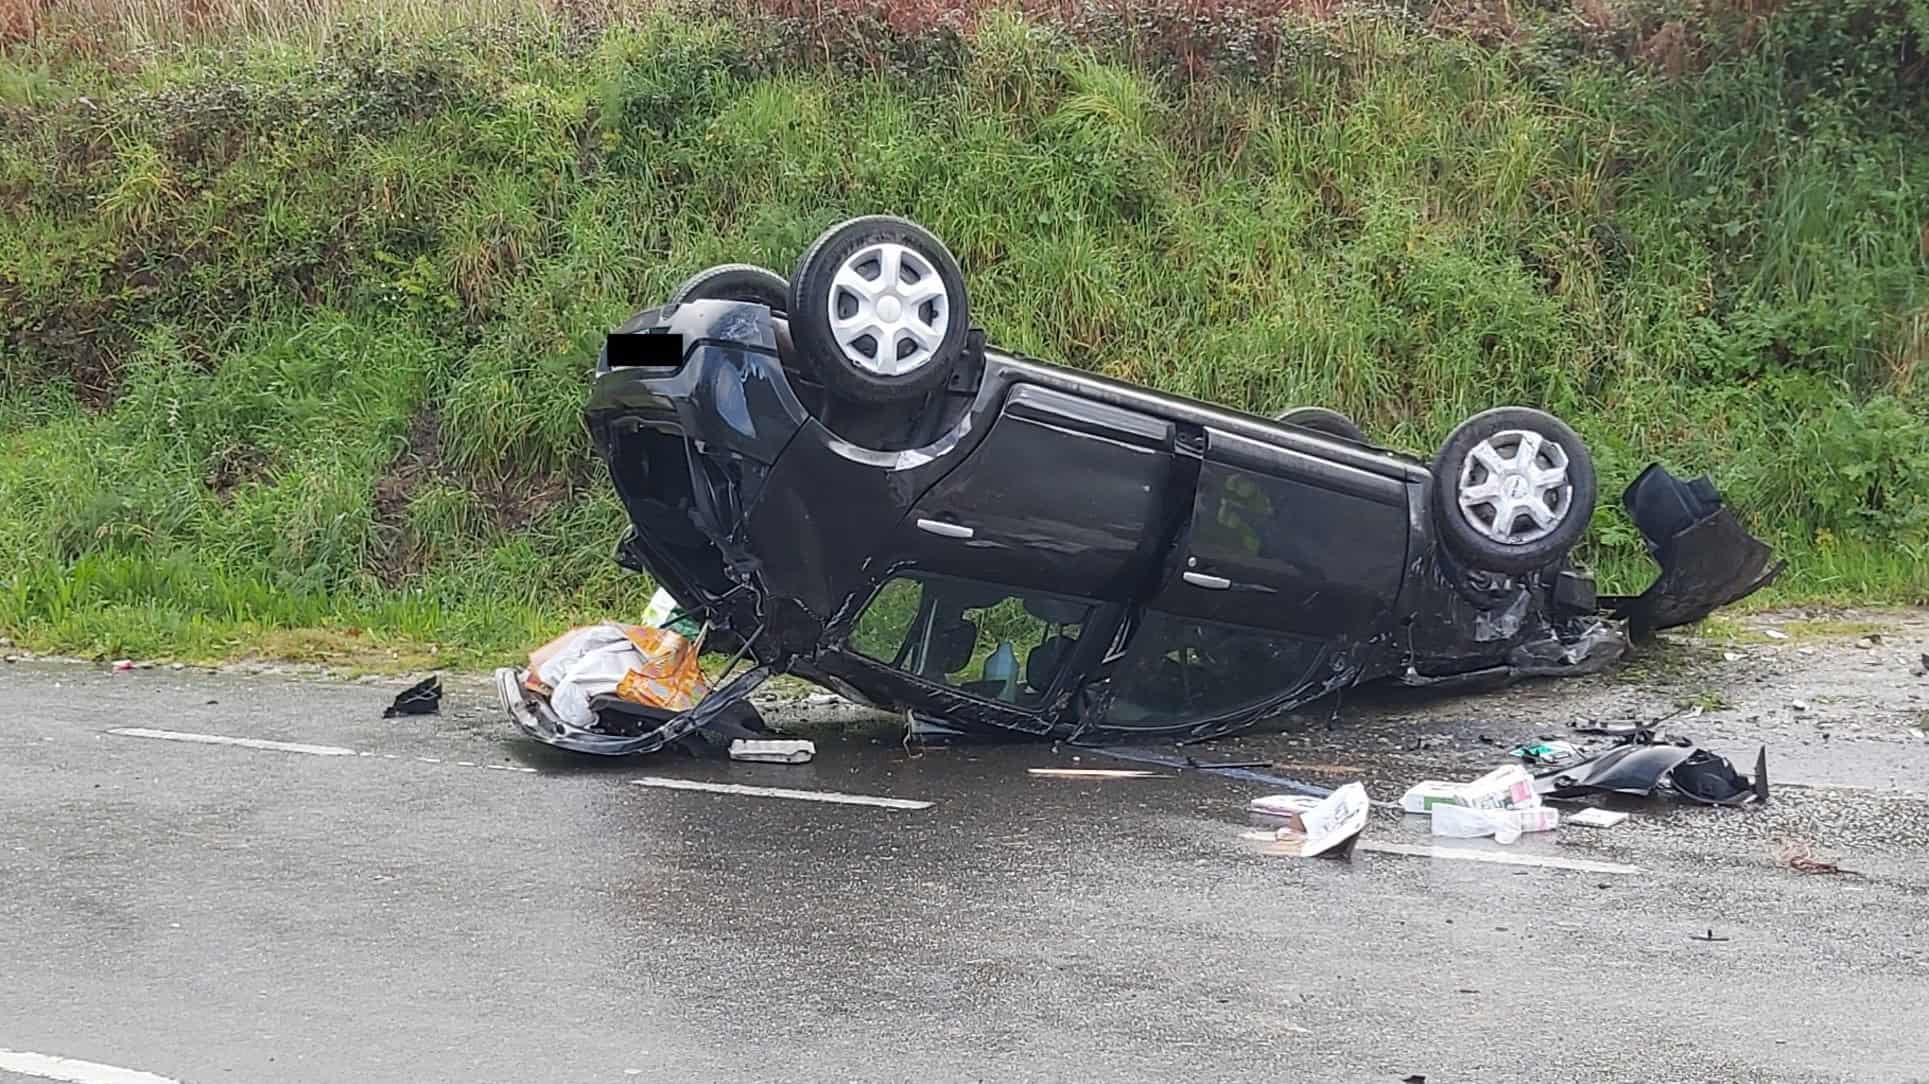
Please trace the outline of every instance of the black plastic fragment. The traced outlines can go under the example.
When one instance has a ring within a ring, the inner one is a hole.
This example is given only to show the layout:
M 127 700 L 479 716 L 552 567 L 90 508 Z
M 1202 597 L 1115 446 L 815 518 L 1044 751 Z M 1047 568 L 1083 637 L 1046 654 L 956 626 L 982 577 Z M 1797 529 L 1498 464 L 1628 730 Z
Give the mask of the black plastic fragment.
M 389 708 L 384 711 L 383 718 L 393 718 L 404 715 L 418 715 L 438 713 L 442 695 L 439 676 L 431 676 L 397 695 Z
M 1657 631 L 1692 623 L 1765 587 L 1780 575 L 1786 563 L 1778 560 L 1771 565 L 1772 550 L 1751 535 L 1722 503 L 1718 492 L 1706 476 L 1683 482 L 1659 464 L 1652 464 L 1625 490 L 1622 503 L 1646 539 L 1650 552 L 1662 569 L 1660 577 L 1641 595 L 1604 597 L 1599 601 L 1617 617 L 1628 621 L 1632 636 L 1639 641 Z

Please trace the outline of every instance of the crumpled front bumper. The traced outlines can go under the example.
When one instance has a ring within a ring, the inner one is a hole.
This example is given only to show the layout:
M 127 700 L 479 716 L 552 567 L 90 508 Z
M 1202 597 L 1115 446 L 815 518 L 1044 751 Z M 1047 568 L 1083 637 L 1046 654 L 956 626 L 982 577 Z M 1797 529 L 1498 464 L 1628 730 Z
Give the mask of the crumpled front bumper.
M 1772 561 L 1772 550 L 1742 526 L 1706 476 L 1684 482 L 1656 463 L 1643 471 L 1624 493 L 1622 504 L 1643 534 L 1661 571 L 1659 577 L 1639 596 L 1604 596 L 1599 603 L 1613 616 L 1627 621 L 1631 635 L 1638 641 L 1660 630 L 1698 622 L 1715 610 L 1745 598 L 1774 581 L 1786 567 L 1786 561 Z

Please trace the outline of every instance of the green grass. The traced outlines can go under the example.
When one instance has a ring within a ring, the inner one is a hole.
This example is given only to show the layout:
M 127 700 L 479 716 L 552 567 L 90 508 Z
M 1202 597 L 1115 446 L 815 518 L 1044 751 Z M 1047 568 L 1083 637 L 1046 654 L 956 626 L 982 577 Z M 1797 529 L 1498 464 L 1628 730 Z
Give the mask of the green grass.
M 1929 346 L 1929 122 L 1919 109 L 1888 108 L 1873 77 L 1794 93 L 1787 61 L 1764 45 L 1675 83 L 1590 52 L 1536 60 L 1564 31 L 1537 28 L 1522 46 L 1492 49 L 1367 15 L 1293 28 L 1296 47 L 1259 79 L 1187 78 L 1004 15 L 983 19 L 952 61 L 936 51 L 918 80 L 797 61 L 759 28 L 658 16 L 581 34 L 505 1 L 487 30 L 417 15 L 326 35 L 256 28 L 103 58 L 48 42 L 11 45 L 0 61 L 0 443 L 0 627 L 25 645 L 98 654 L 208 659 L 267 652 L 487 662 L 514 656 L 571 621 L 639 612 L 649 588 L 608 560 L 623 517 L 588 451 L 579 408 L 602 331 L 707 264 L 743 260 L 786 270 L 820 229 L 853 213 L 905 213 L 944 236 L 966 267 L 975 316 L 1002 345 L 1258 412 L 1313 402 L 1344 409 L 1389 443 L 1426 452 L 1468 413 L 1506 402 L 1546 407 L 1575 423 L 1599 459 L 1604 507 L 1586 551 L 1608 591 L 1639 590 L 1652 568 L 1613 498 L 1649 459 L 1712 473 L 1737 509 L 1792 560 L 1789 576 L 1751 604 L 1929 601 L 1929 410 L 1915 374 Z M 144 34 L 160 8 L 124 14 Z

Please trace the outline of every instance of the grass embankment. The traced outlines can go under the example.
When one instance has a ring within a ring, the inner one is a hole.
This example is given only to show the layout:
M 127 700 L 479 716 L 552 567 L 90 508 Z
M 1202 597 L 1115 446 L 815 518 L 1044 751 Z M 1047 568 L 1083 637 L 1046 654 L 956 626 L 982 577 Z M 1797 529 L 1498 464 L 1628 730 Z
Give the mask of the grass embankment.
M 817 231 L 851 213 L 899 212 L 929 224 L 962 258 L 978 316 L 995 342 L 1260 412 L 1308 402 L 1341 407 L 1389 442 L 1426 451 L 1468 413 L 1503 402 L 1544 406 L 1572 420 L 1597 451 L 1607 504 L 1649 458 L 1707 471 L 1796 564 L 1774 598 L 1914 602 L 1929 597 L 1929 432 L 1917 370 L 1929 348 L 1929 128 L 1917 3 L 1789 4 L 1775 14 L 1671 23 L 1647 9 L 1598 3 L 1487 19 L 1506 5 L 1445 6 L 1430 19 L 1381 14 L 1146 20 L 979 15 L 960 31 L 783 16 L 740 22 L 633 14 L 603 21 L 518 3 L 364 6 L 382 17 L 348 27 L 258 4 L 146 5 L 101 1 L 14 9 L 0 77 L 0 442 L 0 628 L 28 645 L 91 653 L 203 658 L 272 653 L 495 661 L 583 618 L 636 613 L 648 589 L 608 560 L 622 516 L 587 451 L 578 411 L 601 332 L 702 266 L 743 259 L 786 270 Z M 1639 587 L 1648 569 L 1629 523 L 1608 509 L 1588 550 L 1609 588 Z

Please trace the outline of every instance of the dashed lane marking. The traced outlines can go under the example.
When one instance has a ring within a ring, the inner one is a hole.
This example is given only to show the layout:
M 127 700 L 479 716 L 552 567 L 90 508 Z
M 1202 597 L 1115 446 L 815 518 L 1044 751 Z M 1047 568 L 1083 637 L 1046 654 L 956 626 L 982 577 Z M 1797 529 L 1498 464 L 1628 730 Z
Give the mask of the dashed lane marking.
M 825 791 L 802 790 L 658 777 L 645 777 L 632 781 L 634 785 L 664 789 L 696 791 L 729 795 L 866 806 L 898 810 L 922 810 L 931 808 L 932 802 Z
M 226 736 L 141 728 L 112 728 L 108 733 L 124 736 L 198 744 L 226 745 L 320 756 L 356 756 L 356 751 L 348 748 Z
M 0 1070 L 34 1078 L 66 1082 L 70 1084 L 180 1084 L 176 1080 L 151 1073 L 71 1058 L 0 1048 Z

